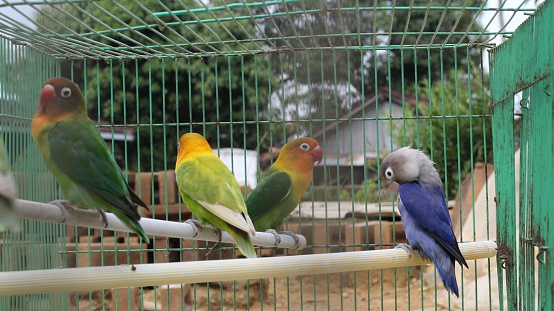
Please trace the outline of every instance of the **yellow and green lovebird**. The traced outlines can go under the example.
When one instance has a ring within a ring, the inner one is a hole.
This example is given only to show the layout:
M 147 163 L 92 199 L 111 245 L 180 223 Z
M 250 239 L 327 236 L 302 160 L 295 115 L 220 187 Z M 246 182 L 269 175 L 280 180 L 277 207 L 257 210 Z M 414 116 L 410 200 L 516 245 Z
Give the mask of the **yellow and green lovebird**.
M 315 164 L 321 162 L 323 156 L 323 152 L 316 140 L 306 137 L 302 137 L 290 141 L 283 147 L 276 161 L 259 182 L 257 186 L 251 194 L 247 198 L 246 202 L 248 213 L 252 219 L 256 231 L 267 231 L 274 234 L 276 238 L 276 245 L 281 241 L 275 230 L 279 230 L 284 219 L 297 207 L 302 196 L 309 186 L 312 180 L 312 169 Z M 290 232 L 281 232 L 291 235 L 298 242 L 297 237 Z
M 40 97 L 40 103 L 31 125 L 33 138 L 37 143 L 47 165 L 56 178 L 65 197 L 73 204 L 91 209 L 106 210 L 113 213 L 128 227 L 149 244 L 149 240 L 139 223 L 140 217 L 133 203 L 147 208 L 146 204 L 130 189 L 121 172 L 99 132 L 87 114 L 85 101 L 82 93 L 76 84 L 66 78 L 52 78 L 45 82 Z M 68 201 L 54 201 L 61 208 L 70 206 Z
M 4 142 L 0 134 L 0 232 L 10 229 L 18 229 L 19 224 L 14 210 L 15 190 L 14 181 L 9 170 L 9 160 L 6 152 L 4 148 Z
M 247 211 L 239 185 L 232 173 L 225 165 L 213 152 L 209 144 L 204 137 L 196 133 L 186 133 L 179 140 L 178 154 L 176 164 L 176 178 L 180 193 L 188 208 L 203 224 L 209 224 L 218 229 L 226 231 L 231 235 L 242 254 L 249 258 L 255 258 L 256 254 L 250 236 L 255 234 L 255 230 Z

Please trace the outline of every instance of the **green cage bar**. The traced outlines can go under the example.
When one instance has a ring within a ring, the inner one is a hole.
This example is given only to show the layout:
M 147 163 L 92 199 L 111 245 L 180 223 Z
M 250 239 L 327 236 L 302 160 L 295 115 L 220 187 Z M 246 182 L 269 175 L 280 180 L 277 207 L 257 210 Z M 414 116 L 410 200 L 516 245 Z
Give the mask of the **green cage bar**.
M 554 277 L 552 273 L 553 259 L 549 254 L 554 235 L 554 228 L 551 223 L 551 209 L 548 202 L 552 201 L 553 172 L 553 100 L 551 90 L 552 77 L 554 73 L 552 52 L 554 29 L 554 6 L 549 2 L 540 7 L 538 11 L 516 30 L 510 40 L 493 49 L 490 54 L 491 70 L 491 96 L 493 111 L 493 135 L 495 147 L 495 163 L 497 183 L 496 198 L 499 209 L 503 212 L 497 223 L 499 254 L 499 260 L 506 273 L 499 274 L 501 284 L 505 282 L 508 297 L 508 310 L 541 310 L 552 310 Z M 520 140 L 521 151 L 519 164 L 513 156 L 514 142 L 517 136 Z M 518 163 L 520 168 L 519 200 L 516 200 L 515 167 Z M 513 127 L 514 109 L 521 110 L 521 121 L 518 129 Z M 520 94 L 517 103 L 513 96 Z

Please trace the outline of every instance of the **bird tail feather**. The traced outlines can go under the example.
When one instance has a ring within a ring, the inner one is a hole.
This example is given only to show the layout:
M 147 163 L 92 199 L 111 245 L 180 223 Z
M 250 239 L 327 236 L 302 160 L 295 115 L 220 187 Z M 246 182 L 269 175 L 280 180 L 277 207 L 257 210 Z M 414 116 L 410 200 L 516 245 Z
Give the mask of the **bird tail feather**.
M 142 227 L 136 219 L 124 217 L 124 218 L 119 217 L 120 220 L 129 228 L 140 237 L 149 245 L 150 241 L 143 229 Z
M 455 262 L 453 258 L 448 257 L 443 260 L 433 260 L 434 262 L 440 277 L 447 291 L 452 293 L 459 297 L 459 292 L 455 272 Z
M 256 258 L 257 256 L 249 234 L 239 229 L 229 226 L 228 231 L 231 236 L 235 242 L 239 250 L 245 257 L 250 258 Z

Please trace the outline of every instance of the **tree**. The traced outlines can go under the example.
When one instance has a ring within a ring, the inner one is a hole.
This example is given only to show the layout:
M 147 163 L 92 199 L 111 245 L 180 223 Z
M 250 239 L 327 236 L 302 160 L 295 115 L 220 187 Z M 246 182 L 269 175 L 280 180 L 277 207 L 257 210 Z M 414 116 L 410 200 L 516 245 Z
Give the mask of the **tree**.
M 404 146 L 410 145 L 423 150 L 435 161 L 435 166 L 445 185 L 445 191 L 448 197 L 452 198 L 456 195 L 459 185 L 465 176 L 470 172 L 473 164 L 477 162 L 492 161 L 492 137 L 489 100 L 488 77 L 474 66 L 470 66 L 474 69 L 469 73 L 465 71 L 450 71 L 444 75 L 443 79 L 429 85 L 429 79 L 423 79 L 420 89 L 420 96 L 429 98 L 429 104 L 420 104 L 416 110 L 407 110 L 407 119 L 394 125 L 394 140 Z
M 465 35 L 466 30 L 479 31 L 483 28 L 475 22 L 477 10 L 458 10 L 394 9 L 386 8 L 394 4 L 400 7 L 442 7 L 481 6 L 485 0 L 467 1 L 438 1 L 418 0 L 407 2 L 374 1 L 366 3 L 354 0 L 320 1 L 292 2 L 272 7 L 275 12 L 286 12 L 290 14 L 268 17 L 263 28 L 266 36 L 273 39 L 273 45 L 282 49 L 278 58 L 273 58 L 275 74 L 281 76 L 284 86 L 296 84 L 296 90 L 288 86 L 283 92 L 283 114 L 293 118 L 301 106 L 299 118 L 318 119 L 332 119 L 345 115 L 352 105 L 362 100 L 362 94 L 369 95 L 378 87 L 389 87 L 399 91 L 403 86 L 407 90 L 424 78 L 434 81 L 440 78 L 441 72 L 453 69 L 456 63 L 467 64 L 472 57 L 479 57 L 480 49 L 450 48 L 415 50 L 413 45 L 442 44 L 465 44 L 476 38 L 472 35 Z M 256 14 L 267 13 L 265 8 L 258 8 Z M 343 8 L 362 8 L 357 10 L 340 10 Z M 303 51 L 299 53 L 286 53 L 291 50 Z
M 203 133 L 215 147 L 236 147 L 252 149 L 267 147 L 268 141 L 258 141 L 257 131 L 264 133 L 269 128 L 267 124 L 254 122 L 260 119 L 267 119 L 267 103 L 270 97 L 270 90 L 276 88 L 277 80 L 268 75 L 265 56 L 240 55 L 234 56 L 210 56 L 211 48 L 226 51 L 225 46 L 217 41 L 230 37 L 247 41 L 247 33 L 255 32 L 252 24 L 248 21 L 239 21 L 231 23 L 213 23 L 206 25 L 199 23 L 171 25 L 167 27 L 152 16 L 152 12 L 163 12 L 198 8 L 198 2 L 187 0 L 181 2 L 148 0 L 139 2 L 127 1 L 119 2 L 109 1 L 63 4 L 44 7 L 37 18 L 37 23 L 43 26 L 39 31 L 63 35 L 99 32 L 110 28 L 119 29 L 103 35 L 77 36 L 77 40 L 95 40 L 116 51 L 132 52 L 132 57 L 120 60 L 115 57 L 108 59 L 76 59 L 64 64 L 61 72 L 81 85 L 86 84 L 90 116 L 98 116 L 97 121 L 114 125 L 123 124 L 137 128 L 140 144 L 136 146 L 129 144 L 129 162 L 134 162 L 132 150 L 137 147 L 141 154 L 140 165 L 142 170 L 162 170 L 173 166 L 176 153 L 178 135 L 191 130 Z M 175 57 L 144 57 L 142 51 L 150 51 L 168 54 L 177 50 Z M 125 29 L 128 25 L 132 27 L 145 25 L 164 25 L 130 31 Z M 201 18 L 214 18 L 211 12 L 196 14 Z M 182 21 L 193 20 L 192 14 L 178 16 Z M 160 18 L 162 22 L 168 23 L 176 21 L 171 16 Z M 252 43 L 246 42 L 242 45 L 252 49 Z M 191 56 L 182 59 L 183 54 Z

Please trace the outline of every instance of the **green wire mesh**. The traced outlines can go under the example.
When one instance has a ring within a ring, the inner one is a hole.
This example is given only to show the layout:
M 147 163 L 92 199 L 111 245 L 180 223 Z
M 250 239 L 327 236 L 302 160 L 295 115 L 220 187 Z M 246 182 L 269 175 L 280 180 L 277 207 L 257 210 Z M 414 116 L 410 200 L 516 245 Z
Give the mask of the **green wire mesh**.
M 56 74 L 60 71 L 53 58 L 22 46 L 13 45 L 10 40 L 2 37 L 0 41 L 0 66 L 5 69 L 0 73 L 0 130 L 9 149 L 12 171 L 17 182 L 18 197 L 36 201 L 50 201 L 61 195 L 53 185 L 53 179 L 40 160 L 41 156 L 30 135 L 29 125 L 35 109 L 30 105 L 22 105 L 21 102 L 33 102 L 39 96 L 41 80 Z M 66 266 L 66 259 L 58 254 L 66 250 L 64 240 L 66 227 L 62 225 L 28 220 L 20 220 L 20 232 L 3 232 L 0 250 L 0 271 L 34 270 L 39 269 L 52 269 Z M 1 298 L 0 303 L 4 309 L 50 310 L 67 308 L 67 294 L 43 294 Z M 29 63 L 12 66 L 14 60 L 27 58 Z M 23 82 L 24 76 L 35 76 L 36 80 Z M 17 78 L 11 74 L 14 70 L 22 72 Z
M 12 38 L 14 42 L 43 50 L 55 58 L 131 59 L 136 58 L 223 56 L 230 55 L 253 55 L 261 53 L 312 50 L 362 50 L 439 49 L 472 46 L 490 46 L 495 37 L 511 34 L 505 29 L 516 15 L 531 13 L 535 10 L 522 8 L 523 2 L 514 7 L 507 7 L 505 0 L 498 8 L 486 7 L 487 1 L 478 1 L 479 6 L 472 6 L 466 1 L 405 1 L 401 2 L 375 1 L 371 4 L 357 1 L 304 1 L 294 0 L 228 3 L 224 1 L 205 2 L 177 1 L 172 2 L 154 1 L 128 1 L 118 2 L 96 1 L 5 1 L 0 7 L 8 7 L 20 13 L 25 8 L 24 19 L 16 20 L 0 12 L 0 25 L 3 34 Z M 506 16 L 506 24 L 498 30 L 490 30 L 492 22 L 501 14 Z M 424 16 L 424 23 L 412 22 Z M 196 33 L 206 33 L 210 36 L 200 36 Z
M 246 195 L 286 141 L 298 135 L 315 137 L 325 150 L 324 166 L 314 168 L 314 183 L 303 197 L 300 211 L 288 218 L 283 228 L 305 235 L 309 246 L 301 251 L 261 249 L 264 256 L 310 254 L 388 248 L 405 240 L 397 208 L 390 193 L 378 188 L 375 174 L 385 153 L 408 144 L 428 152 L 444 181 L 458 240 L 465 241 L 496 239 L 489 215 L 495 207 L 487 201 L 481 207 L 485 216 L 476 216 L 478 197 L 494 198 L 487 182 L 492 170 L 492 135 L 487 50 L 511 35 L 522 17 L 534 14 L 536 9 L 523 8 L 526 1 L 493 3 L 485 1 L 305 1 L 293 0 L 252 2 L 242 1 L 4 1 L 0 1 L 0 123 L 18 183 L 20 198 L 44 202 L 62 197 L 30 137 L 29 128 L 44 80 L 60 74 L 75 81 L 84 92 L 90 117 L 95 121 L 130 183 L 152 208 L 146 217 L 180 222 L 192 217 L 173 188 L 177 137 L 191 130 L 205 135 L 218 155 L 231 154 L 231 168 L 247 167 L 249 151 L 255 154 L 257 175 L 243 174 Z M 472 281 L 460 288 L 462 299 L 448 298 L 434 270 L 428 266 L 349 273 L 204 284 L 178 284 L 170 288 L 127 288 L 79 293 L 2 297 L 0 306 L 11 309 L 48 310 L 97 310 L 160 309 L 170 304 L 172 310 L 262 309 L 267 310 L 379 310 L 464 309 L 497 310 L 501 307 L 497 286 L 495 259 L 479 261 L 458 278 L 458 285 L 485 269 L 486 285 Z M 129 234 L 21 220 L 26 230 L 2 235 L 2 271 L 236 258 L 236 251 L 231 247 L 205 258 L 205 251 L 214 244 L 156 237 L 150 245 L 140 244 Z M 26 250 L 18 246 L 24 242 L 34 247 L 33 259 L 25 259 Z

